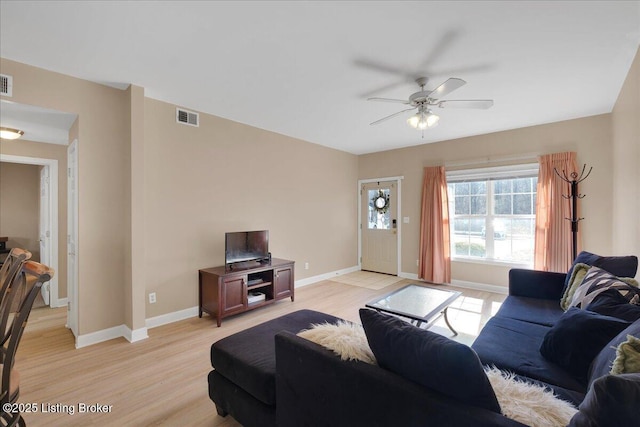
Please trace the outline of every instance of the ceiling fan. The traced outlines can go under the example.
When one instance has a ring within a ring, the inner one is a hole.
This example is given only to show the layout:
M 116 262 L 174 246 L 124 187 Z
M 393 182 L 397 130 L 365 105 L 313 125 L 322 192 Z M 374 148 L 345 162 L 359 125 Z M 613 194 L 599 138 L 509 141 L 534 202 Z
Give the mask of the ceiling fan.
M 493 100 L 440 100 L 440 99 L 467 83 L 463 80 L 458 78 L 450 78 L 432 91 L 423 89 L 429 80 L 425 77 L 421 77 L 415 80 L 420 87 L 420 91 L 414 93 L 406 100 L 375 97 L 366 99 L 372 101 L 377 101 L 406 104 L 412 107 L 382 118 L 371 123 L 370 125 L 376 125 L 403 113 L 417 109 L 417 112 L 407 120 L 407 123 L 414 128 L 422 130 L 436 126 L 440 117 L 433 113 L 431 108 L 435 107 L 440 108 L 464 108 L 487 109 L 493 106 Z

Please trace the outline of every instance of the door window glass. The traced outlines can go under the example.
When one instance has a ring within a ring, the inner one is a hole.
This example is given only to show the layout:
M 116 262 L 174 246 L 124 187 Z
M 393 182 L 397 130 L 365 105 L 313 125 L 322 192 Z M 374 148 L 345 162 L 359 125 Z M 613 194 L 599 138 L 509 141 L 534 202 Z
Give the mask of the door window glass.
M 390 209 L 390 197 L 389 199 L 390 189 L 375 189 L 371 190 L 368 190 L 368 229 L 379 229 L 386 230 L 391 228 Z

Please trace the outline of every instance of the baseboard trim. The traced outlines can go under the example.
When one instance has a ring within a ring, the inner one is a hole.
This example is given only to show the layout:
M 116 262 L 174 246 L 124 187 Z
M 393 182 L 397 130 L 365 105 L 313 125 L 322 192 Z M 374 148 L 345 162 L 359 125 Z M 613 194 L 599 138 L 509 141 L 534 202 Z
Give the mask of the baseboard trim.
M 411 280 L 420 280 L 421 282 L 421 279 L 419 279 L 417 274 L 402 272 L 398 274 L 398 278 L 399 277 Z
M 148 338 L 148 330 L 160 326 L 195 317 L 199 314 L 198 306 L 189 308 L 146 319 L 145 327 L 134 330 L 132 330 L 125 325 L 121 325 L 92 333 L 78 336 L 76 342 L 77 349 L 113 339 L 121 337 L 132 343 Z M 464 288 L 490 292 L 500 294 L 508 295 L 508 288 L 502 286 L 458 280 L 452 280 L 451 285 Z M 299 280 L 295 282 L 295 287 L 301 287 L 324 280 L 330 280 L 331 278 L 361 270 L 359 266 L 355 266 Z M 401 272 L 398 276 L 407 279 L 421 281 L 416 274 L 412 273 Z
M 98 331 L 91 333 L 78 336 L 76 340 L 76 349 L 85 347 L 102 342 L 117 338 L 125 337 L 125 325 L 120 325 L 114 327 Z
M 78 336 L 75 345 L 76 349 L 85 347 L 118 338 L 123 338 L 132 343 L 148 338 L 147 327 L 132 330 L 125 325 L 120 325 L 118 326 Z
M 199 314 L 199 308 L 196 306 L 193 307 L 161 315 L 146 319 L 146 328 L 149 329 L 164 325 L 183 320 L 190 318 L 195 317 Z
M 508 288 L 503 286 L 474 282 L 453 279 L 449 285 L 456 286 L 462 288 L 484 291 L 500 294 L 508 295 Z M 406 279 L 422 281 L 423 280 L 419 279 L 417 274 L 403 272 L 399 274 L 399 277 L 406 278 Z
M 503 286 L 487 284 L 483 283 L 472 282 L 459 280 L 452 280 L 451 285 L 463 288 L 490 292 L 499 294 L 508 295 L 508 288 Z
M 132 343 L 143 340 L 148 338 L 147 327 L 137 328 L 139 329 L 132 330 L 125 325 L 123 325 L 125 329 L 125 333 L 124 338 L 128 340 L 128 341 Z
M 65 306 L 68 304 L 68 298 L 64 297 L 66 298 L 60 298 L 55 301 L 55 304 L 52 300 L 50 306 L 52 308 L 57 308 Z
M 360 271 L 360 267 L 358 266 L 351 267 L 323 274 L 295 281 L 295 287 L 301 287 L 324 280 L 329 280 L 332 278 L 353 272 Z

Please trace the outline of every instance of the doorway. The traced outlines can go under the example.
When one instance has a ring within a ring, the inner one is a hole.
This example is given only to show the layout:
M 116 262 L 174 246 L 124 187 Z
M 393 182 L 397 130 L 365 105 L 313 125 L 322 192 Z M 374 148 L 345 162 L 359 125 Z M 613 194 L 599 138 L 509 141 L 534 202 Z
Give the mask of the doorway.
M 398 276 L 400 268 L 400 244 L 401 228 L 399 219 L 400 213 L 401 177 L 359 180 L 359 257 L 361 270 L 383 273 Z
M 0 161 L 9 163 L 13 163 L 42 166 L 40 184 L 40 229 L 39 233 L 40 243 L 40 261 L 58 272 L 58 160 L 52 159 L 38 158 L 0 154 Z M 50 307 L 54 308 L 66 305 L 66 299 L 60 299 L 58 291 L 58 278 L 54 275 L 43 291 L 43 299 L 48 300 Z

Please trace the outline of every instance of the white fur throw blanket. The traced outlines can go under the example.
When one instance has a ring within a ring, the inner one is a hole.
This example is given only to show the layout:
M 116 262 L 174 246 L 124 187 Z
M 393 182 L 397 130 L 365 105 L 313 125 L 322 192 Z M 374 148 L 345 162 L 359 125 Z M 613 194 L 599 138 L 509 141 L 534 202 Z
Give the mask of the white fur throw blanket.
M 297 335 L 333 351 L 340 356 L 342 360 L 356 360 L 372 364 L 377 364 L 375 357 L 369 346 L 363 327 L 361 325 L 340 320 L 335 324 L 326 323 L 320 324 L 314 324 L 311 329 L 301 331 Z
M 507 417 L 533 427 L 563 427 L 568 425 L 570 420 L 577 411 L 571 404 L 558 398 L 550 391 L 539 385 L 528 383 L 515 379 L 513 373 L 505 372 L 493 367 L 486 367 L 485 371 L 495 393 L 503 414 Z

